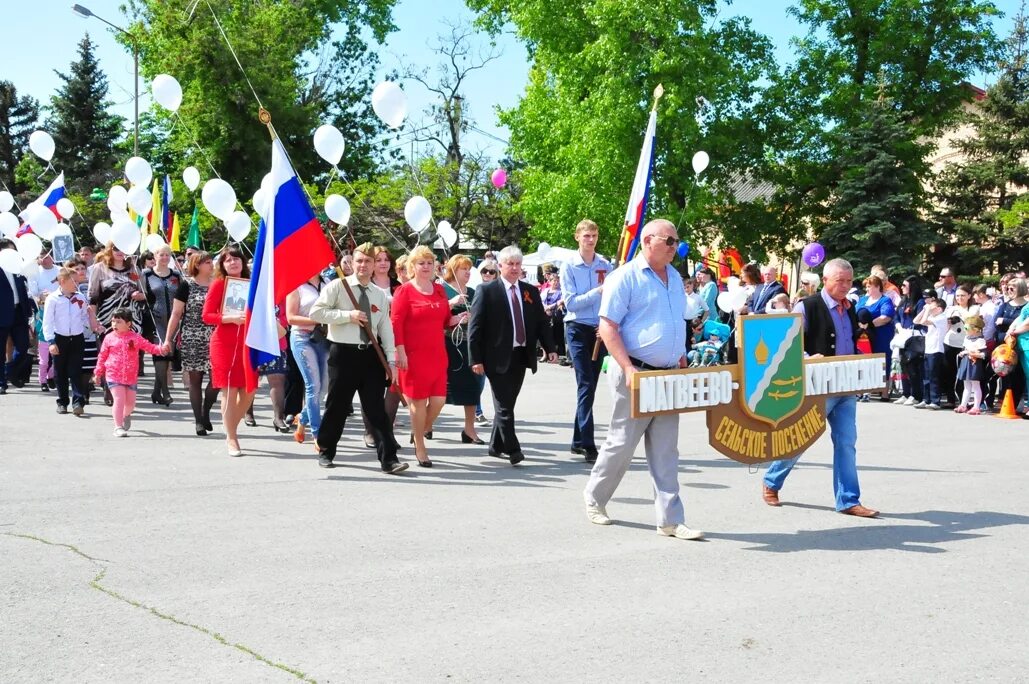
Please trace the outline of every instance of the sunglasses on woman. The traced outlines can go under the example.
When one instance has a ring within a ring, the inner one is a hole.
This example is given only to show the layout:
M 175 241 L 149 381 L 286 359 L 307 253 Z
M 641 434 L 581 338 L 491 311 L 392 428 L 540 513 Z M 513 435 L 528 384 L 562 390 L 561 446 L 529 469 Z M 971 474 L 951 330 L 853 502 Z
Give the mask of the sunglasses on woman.
M 498 271 L 493 269 L 484 269 L 480 272 L 484 275 L 497 275 Z

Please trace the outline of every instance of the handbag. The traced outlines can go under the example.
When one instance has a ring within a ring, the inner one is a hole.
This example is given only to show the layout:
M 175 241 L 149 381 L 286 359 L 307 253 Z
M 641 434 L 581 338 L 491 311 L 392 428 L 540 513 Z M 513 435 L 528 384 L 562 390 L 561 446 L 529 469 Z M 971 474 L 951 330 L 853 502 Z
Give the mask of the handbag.
M 310 341 L 313 343 L 319 344 L 327 341 L 327 324 L 319 324 L 313 328 L 310 334 Z

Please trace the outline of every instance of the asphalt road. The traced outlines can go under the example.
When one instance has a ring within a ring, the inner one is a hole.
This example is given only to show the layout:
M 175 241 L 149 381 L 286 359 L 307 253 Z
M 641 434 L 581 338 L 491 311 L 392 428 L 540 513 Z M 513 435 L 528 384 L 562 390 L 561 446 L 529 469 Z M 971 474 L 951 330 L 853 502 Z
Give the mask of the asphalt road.
M 1029 665 L 1026 643 L 1029 542 L 1029 422 L 925 412 L 878 403 L 859 405 L 859 457 L 864 504 L 884 511 L 881 520 L 857 520 L 833 512 L 829 434 L 805 456 L 781 493 L 785 506 L 776 510 L 761 503 L 759 474 L 709 449 L 702 414 L 683 416 L 679 444 L 688 524 L 708 532 L 707 542 L 686 542 L 657 536 L 646 464 L 638 457 L 609 508 L 615 526 L 595 527 L 584 516 L 581 493 L 589 470 L 567 451 L 575 392 L 571 369 L 547 367 L 527 382 L 518 411 L 527 460 L 514 468 L 459 440 L 458 412 L 448 406 L 430 444 L 436 468 L 381 475 L 372 453 L 361 446 L 359 418 L 348 426 L 335 470 L 318 469 L 311 448 L 271 431 L 266 393 L 258 407 L 259 428 L 241 428 L 245 458 L 228 458 L 219 435 L 197 438 L 182 390 L 171 408 L 142 406 L 129 439 L 114 439 L 107 409 L 94 405 L 85 418 L 55 415 L 52 395 L 15 389 L 0 402 L 0 682 L 569 681 L 1023 681 Z M 603 389 L 596 404 L 602 435 L 611 405 Z M 414 462 L 410 446 L 400 456 Z

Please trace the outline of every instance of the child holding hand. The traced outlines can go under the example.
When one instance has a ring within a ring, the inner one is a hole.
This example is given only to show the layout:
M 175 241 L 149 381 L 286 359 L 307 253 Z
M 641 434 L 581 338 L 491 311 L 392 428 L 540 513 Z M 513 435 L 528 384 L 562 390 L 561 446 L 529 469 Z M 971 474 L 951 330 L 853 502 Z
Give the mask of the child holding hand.
M 113 418 L 115 426 L 114 437 L 126 437 L 131 424 L 131 415 L 135 407 L 139 369 L 139 357 L 141 351 L 160 356 L 166 352 L 165 347 L 152 343 L 132 329 L 133 320 L 131 310 L 119 307 L 113 314 L 111 321 L 112 331 L 105 336 L 98 356 L 95 374 L 95 384 L 99 385 L 105 376 L 113 398 Z

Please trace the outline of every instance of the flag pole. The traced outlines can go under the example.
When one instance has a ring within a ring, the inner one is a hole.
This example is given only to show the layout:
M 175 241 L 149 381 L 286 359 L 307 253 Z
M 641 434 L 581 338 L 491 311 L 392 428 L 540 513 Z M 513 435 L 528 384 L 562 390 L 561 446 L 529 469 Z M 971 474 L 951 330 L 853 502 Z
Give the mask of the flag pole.
M 619 240 L 617 249 L 614 260 L 616 267 L 622 265 L 620 262 L 623 250 L 628 245 L 625 245 L 626 237 L 626 233 L 623 226 L 623 230 Z M 655 88 L 653 92 L 653 97 L 652 112 L 656 112 L 659 100 L 663 96 L 664 92 L 663 85 L 659 83 Z M 599 357 L 602 341 L 598 335 L 595 341 L 592 357 L 592 361 L 596 361 Z M 642 226 L 638 229 L 642 232 Z
M 373 330 L 369 319 L 362 324 L 371 344 L 375 350 L 378 358 L 386 373 L 388 382 L 392 382 L 393 374 L 383 351 Z M 335 270 L 342 283 L 347 295 L 351 302 L 353 309 L 361 311 L 358 301 L 345 275 L 337 263 Z M 271 114 L 262 106 L 259 111 L 259 119 L 266 126 L 273 141 L 278 137 L 271 120 Z

